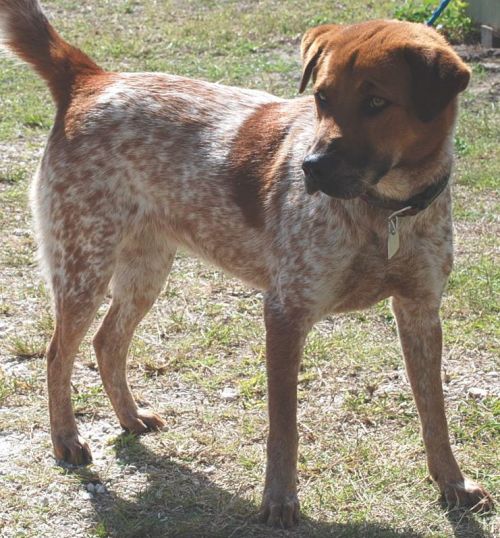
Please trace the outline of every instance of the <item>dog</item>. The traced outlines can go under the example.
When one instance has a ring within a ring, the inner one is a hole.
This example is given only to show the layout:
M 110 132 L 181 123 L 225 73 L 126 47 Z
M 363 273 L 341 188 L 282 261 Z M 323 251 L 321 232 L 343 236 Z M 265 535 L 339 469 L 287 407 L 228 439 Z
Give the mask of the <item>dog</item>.
M 304 65 L 299 89 L 302 94 L 311 80 L 314 94 L 287 101 L 265 93 L 156 73 L 114 73 L 103 70 L 83 52 L 64 41 L 50 25 L 37 0 L 0 0 L 0 27 L 4 46 L 32 66 L 47 83 L 58 110 L 32 189 L 31 198 L 42 266 L 53 297 L 56 327 L 46 353 L 51 433 L 56 460 L 85 465 L 91 461 L 90 449 L 78 432 L 70 398 L 70 378 L 75 355 L 110 285 L 112 303 L 93 341 L 103 384 L 123 428 L 137 434 L 167 425 L 161 416 L 137 407 L 126 379 L 126 356 L 133 332 L 164 286 L 177 246 L 182 246 L 264 292 L 268 389 L 269 428 L 265 485 L 260 516 L 269 525 L 289 527 L 298 522 L 297 473 L 297 379 L 304 341 L 313 324 L 328 314 L 367 308 L 390 296 L 409 378 L 420 417 L 430 474 L 449 504 L 490 509 L 493 500 L 482 487 L 464 477 L 450 448 L 440 375 L 442 340 L 439 310 L 441 298 L 453 261 L 450 185 L 453 131 L 457 112 L 457 96 L 469 83 L 470 71 L 441 36 L 432 29 L 416 23 L 377 20 L 351 25 L 324 25 L 307 31 L 300 46 Z

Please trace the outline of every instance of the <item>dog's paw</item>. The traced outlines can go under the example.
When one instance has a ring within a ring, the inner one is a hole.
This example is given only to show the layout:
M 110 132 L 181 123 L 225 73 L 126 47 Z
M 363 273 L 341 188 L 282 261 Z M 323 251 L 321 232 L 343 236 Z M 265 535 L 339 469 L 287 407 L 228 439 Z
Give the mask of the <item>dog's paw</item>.
M 74 465 L 78 466 L 87 465 L 92 462 L 92 457 L 90 449 L 87 443 L 77 434 L 70 437 L 53 436 L 53 443 L 55 459 L 58 463 Z
M 292 494 L 279 499 L 275 499 L 265 495 L 261 507 L 258 518 L 260 522 L 272 527 L 283 528 L 287 529 L 293 527 L 299 522 L 300 512 L 300 507 L 298 499 L 296 495 Z
M 493 499 L 485 489 L 480 485 L 468 479 L 465 479 L 461 482 L 446 485 L 442 494 L 442 500 L 450 507 L 467 508 L 475 512 L 487 512 L 493 510 Z
M 138 410 L 136 414 L 128 418 L 127 421 L 121 421 L 122 428 L 131 433 L 138 434 L 142 434 L 151 431 L 157 431 L 162 429 L 166 426 L 167 422 L 156 413 L 144 410 Z

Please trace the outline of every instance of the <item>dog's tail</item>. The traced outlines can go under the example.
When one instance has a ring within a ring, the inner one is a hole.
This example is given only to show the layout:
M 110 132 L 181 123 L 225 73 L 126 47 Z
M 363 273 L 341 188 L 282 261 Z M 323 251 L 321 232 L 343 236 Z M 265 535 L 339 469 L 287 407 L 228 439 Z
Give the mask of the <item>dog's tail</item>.
M 38 0 L 0 0 L 0 45 L 9 50 L 33 67 L 47 83 L 57 106 L 64 107 L 70 101 L 76 78 L 103 72 L 88 56 L 62 39 L 50 24 L 43 12 Z

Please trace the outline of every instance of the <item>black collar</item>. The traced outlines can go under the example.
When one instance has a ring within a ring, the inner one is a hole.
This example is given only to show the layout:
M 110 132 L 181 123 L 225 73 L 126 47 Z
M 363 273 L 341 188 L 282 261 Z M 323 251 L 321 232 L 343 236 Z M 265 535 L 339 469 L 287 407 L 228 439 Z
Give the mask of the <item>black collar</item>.
M 402 211 L 398 215 L 399 217 L 408 216 L 413 216 L 425 209 L 441 194 L 448 184 L 451 174 L 448 172 L 438 181 L 432 184 L 422 191 L 410 198 L 402 201 L 378 196 L 367 192 L 359 197 L 369 205 L 393 211 Z

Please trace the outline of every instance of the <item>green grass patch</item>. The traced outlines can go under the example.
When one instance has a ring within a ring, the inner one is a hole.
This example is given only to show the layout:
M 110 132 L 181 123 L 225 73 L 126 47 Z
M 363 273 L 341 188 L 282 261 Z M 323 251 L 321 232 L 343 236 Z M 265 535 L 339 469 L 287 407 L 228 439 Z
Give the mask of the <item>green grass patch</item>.
M 471 19 L 468 15 L 466 10 L 468 2 L 461 0 L 452 0 L 438 19 L 434 25 L 453 43 L 458 43 L 470 41 L 477 37 L 477 31 Z M 426 23 L 430 18 L 440 2 L 436 0 L 402 0 L 398 2 L 393 14 L 394 18 L 413 22 Z
M 45 355 L 46 341 L 37 337 L 16 335 L 9 339 L 7 346 L 7 350 L 16 358 L 25 360 L 37 358 L 41 358 Z
M 98 385 L 86 388 L 73 386 L 72 402 L 74 410 L 76 416 L 80 416 L 88 413 L 93 414 L 97 408 L 103 407 L 105 405 L 103 385 Z
M 500 327 L 498 322 L 500 311 L 500 274 L 499 267 L 492 255 L 484 255 L 468 264 L 458 263 L 450 277 L 446 297 L 444 303 L 444 323 L 446 331 L 446 340 L 448 344 L 456 344 L 473 345 L 474 341 L 483 341 L 482 345 L 487 347 L 491 345 L 493 350 L 495 340 L 500 337 Z
M 451 422 L 452 426 L 451 429 L 454 439 L 457 444 L 469 444 L 477 446 L 480 442 L 484 447 L 493 442 L 500 436 L 500 399 L 493 397 L 487 397 L 480 400 L 476 400 L 471 398 L 460 403 L 456 418 Z

